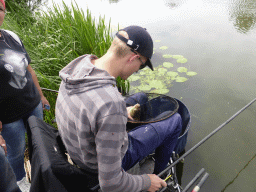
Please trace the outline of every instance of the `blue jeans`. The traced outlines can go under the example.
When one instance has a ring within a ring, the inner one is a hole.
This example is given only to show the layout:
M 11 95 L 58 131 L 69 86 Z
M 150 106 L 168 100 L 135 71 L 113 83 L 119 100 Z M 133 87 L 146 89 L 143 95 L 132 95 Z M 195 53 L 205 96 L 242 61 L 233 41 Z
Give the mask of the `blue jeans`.
M 24 177 L 25 177 L 24 161 L 25 145 L 26 145 L 25 140 L 26 126 L 26 122 L 29 117 L 33 115 L 38 117 L 39 118 L 43 119 L 43 112 L 42 103 L 40 102 L 38 106 L 30 113 L 28 114 L 23 118 L 11 123 L 5 124 L 3 124 L 3 126 L 2 135 L 6 142 L 7 146 L 7 158 L 16 176 L 17 181 L 19 181 Z
M 0 191 L 9 192 L 21 192 L 17 184 L 16 178 L 12 168 L 11 167 L 5 155 L 5 153 L 2 147 L 0 147 Z
M 172 153 L 175 147 L 182 128 L 182 121 L 181 117 L 179 113 L 175 113 L 175 114 L 168 118 L 164 120 L 158 122 L 146 124 L 135 128 L 128 133 L 129 142 L 128 149 L 122 161 L 122 168 L 126 171 L 133 167 L 135 164 L 150 154 L 155 150 L 155 161 L 154 174 L 158 174 L 165 169 L 172 155 Z M 139 101 L 145 101 L 144 95 L 139 93 L 131 97 L 137 97 L 136 100 Z

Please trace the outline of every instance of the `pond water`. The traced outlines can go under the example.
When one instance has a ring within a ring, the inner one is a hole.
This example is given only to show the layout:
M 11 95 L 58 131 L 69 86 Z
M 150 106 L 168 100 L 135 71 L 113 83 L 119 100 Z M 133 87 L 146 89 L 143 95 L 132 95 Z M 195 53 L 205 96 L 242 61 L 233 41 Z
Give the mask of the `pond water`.
M 256 0 L 160 0 L 156 1 L 148 0 L 76 0 L 79 7 L 86 10 L 87 6 L 96 18 L 100 15 L 105 16 L 107 22 L 111 17 L 111 25 L 116 26 L 139 25 L 145 27 L 153 37 L 155 50 L 152 61 L 156 67 L 170 61 L 174 66 L 167 70 L 177 71 L 177 67 L 184 67 L 190 71 L 197 72 L 195 76 L 188 76 L 184 73 L 178 73 L 187 78 L 186 82 L 178 82 L 170 80 L 171 84 L 167 95 L 180 99 L 186 104 L 192 114 L 192 120 L 186 151 L 192 147 L 249 102 L 256 97 L 255 83 L 256 79 Z M 185 159 L 182 181 L 183 188 L 200 169 L 204 168 L 210 175 L 201 191 L 214 192 L 218 191 L 235 192 L 245 191 L 247 192 L 256 191 L 256 160 L 255 156 L 256 140 L 255 124 L 256 120 L 256 102 L 197 149 Z M 163 54 L 172 55 L 181 55 L 188 60 L 184 63 L 178 63 L 173 57 L 164 59 Z M 69 6 L 71 0 L 64 0 Z M 54 0 L 57 4 L 62 1 Z M 136 82 L 131 85 L 137 86 Z M 161 49 L 164 45 L 166 49 Z

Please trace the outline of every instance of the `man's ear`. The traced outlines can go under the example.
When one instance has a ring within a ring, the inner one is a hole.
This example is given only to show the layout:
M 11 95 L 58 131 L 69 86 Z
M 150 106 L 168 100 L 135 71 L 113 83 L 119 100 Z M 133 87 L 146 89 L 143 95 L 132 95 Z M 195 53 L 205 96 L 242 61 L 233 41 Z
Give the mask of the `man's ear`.
M 130 58 L 131 63 L 132 62 L 140 56 L 136 54 L 133 54 Z

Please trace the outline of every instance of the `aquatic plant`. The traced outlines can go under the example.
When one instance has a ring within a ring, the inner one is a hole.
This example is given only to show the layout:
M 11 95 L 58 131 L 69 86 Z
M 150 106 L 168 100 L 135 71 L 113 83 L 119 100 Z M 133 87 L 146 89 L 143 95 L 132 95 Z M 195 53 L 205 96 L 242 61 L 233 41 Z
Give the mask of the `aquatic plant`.
M 131 90 L 131 92 L 138 93 L 136 92 L 144 91 L 152 93 L 158 93 L 165 94 L 169 92 L 171 87 L 173 86 L 173 81 L 180 83 L 184 82 L 188 80 L 188 77 L 192 77 L 198 73 L 192 71 L 188 71 L 188 68 L 180 65 L 183 64 L 187 63 L 188 60 L 183 56 L 179 55 L 163 54 L 163 58 L 172 60 L 170 61 L 172 62 L 166 61 L 162 63 L 164 64 L 158 66 L 154 68 L 154 71 L 152 71 L 148 68 L 143 69 L 140 73 L 134 74 L 127 79 L 132 83 Z M 158 49 L 163 50 L 165 50 L 169 47 L 165 46 L 162 46 Z M 176 71 L 175 72 L 175 67 L 177 67 Z M 156 41 L 160 43 L 160 40 Z
M 163 46 L 159 48 L 162 50 L 165 50 L 169 48 L 167 46 Z
M 164 54 L 163 57 L 166 58 L 171 58 L 173 56 L 169 54 Z
M 164 62 L 163 65 L 164 67 L 169 68 L 174 66 L 172 63 L 168 62 Z
M 192 76 L 197 75 L 197 73 L 192 71 L 190 71 L 186 73 L 188 76 Z
M 176 70 L 181 73 L 185 72 L 186 73 L 187 72 L 187 68 L 183 67 L 180 67 Z

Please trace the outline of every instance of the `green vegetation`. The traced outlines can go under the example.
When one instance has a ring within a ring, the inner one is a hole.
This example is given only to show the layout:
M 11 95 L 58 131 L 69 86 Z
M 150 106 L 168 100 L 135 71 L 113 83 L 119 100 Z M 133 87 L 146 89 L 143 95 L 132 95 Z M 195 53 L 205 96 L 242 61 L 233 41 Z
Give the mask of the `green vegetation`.
M 41 87 L 56 90 L 58 90 L 61 80 L 59 77 L 59 71 L 71 61 L 76 58 L 84 54 L 93 54 L 100 57 L 106 52 L 110 45 L 113 38 L 111 35 L 110 22 L 105 24 L 105 19 L 101 17 L 96 21 L 91 15 L 90 11 L 87 9 L 86 15 L 76 4 L 69 7 L 64 3 L 62 8 L 55 4 L 52 9 L 45 12 L 35 12 L 33 15 L 33 19 L 28 19 L 23 15 L 26 15 L 26 9 L 21 13 L 20 11 L 16 13 L 15 12 L 7 13 L 2 28 L 11 30 L 19 35 L 23 42 L 27 51 L 32 59 L 31 65 L 36 72 Z M 45 111 L 45 122 L 52 124 L 55 114 L 55 102 L 57 97 L 57 93 L 46 91 L 44 93 L 50 103 L 51 107 L 51 111 Z M 119 89 L 123 93 L 129 92 L 129 82 L 119 79 L 118 82 Z M 32 17 L 31 12 L 27 12 L 28 17 Z
M 169 48 L 167 46 L 163 46 L 159 48 L 162 50 L 165 50 Z
M 127 79 L 131 82 L 132 82 L 131 92 L 136 93 L 142 91 L 153 93 L 166 94 L 170 91 L 170 87 L 172 87 L 174 81 L 180 83 L 182 83 L 188 80 L 188 77 L 191 77 L 197 75 L 197 73 L 192 71 L 188 71 L 188 69 L 186 65 L 187 61 L 189 61 L 181 55 L 179 55 L 163 54 L 162 56 L 166 61 L 154 68 L 154 71 L 152 71 L 148 68 L 143 69 L 140 73 L 134 74 Z M 161 52 L 166 50 L 169 48 L 166 46 L 161 46 L 158 48 L 162 51 Z M 155 42 L 160 44 L 161 40 L 157 40 Z M 184 66 L 180 66 L 184 64 L 185 64 Z M 153 49 L 156 50 L 156 48 Z M 158 64 L 153 64 L 156 65 Z M 175 69 L 176 66 L 176 71 Z
M 36 9 L 44 3 L 45 3 L 49 0 L 7 0 L 5 1 L 6 7 L 6 9 L 11 12 L 15 12 L 19 11 L 24 12 L 24 10 L 28 11 L 32 14 Z M 25 13 L 27 17 L 28 14 L 29 13 Z
M 32 60 L 31 65 L 36 72 L 41 87 L 58 91 L 61 80 L 59 77 L 59 71 L 71 61 L 76 58 L 84 54 L 93 54 L 100 57 L 107 51 L 113 39 L 110 24 L 110 20 L 107 24 L 103 16 L 97 19 L 93 18 L 89 10 L 85 13 L 79 8 L 77 4 L 73 4 L 69 8 L 63 1 L 62 8 L 58 5 L 54 4 L 52 8 L 46 12 L 33 12 L 31 8 L 24 8 L 23 10 L 8 12 L 5 18 L 5 21 L 2 27 L 17 33 L 22 40 Z M 130 88 L 129 80 L 134 82 L 130 93 L 142 91 L 149 92 L 153 92 L 165 94 L 169 92 L 171 86 L 173 81 L 178 82 L 186 82 L 188 78 L 197 74 L 197 72 L 189 71 L 186 65 L 188 60 L 181 55 L 173 55 L 166 53 L 168 50 L 168 46 L 159 46 L 158 49 L 154 48 L 154 53 L 157 49 L 164 53 L 162 57 L 166 60 L 161 64 L 153 64 L 157 66 L 153 72 L 148 68 L 143 69 L 138 73 L 131 76 L 127 82 L 117 77 L 117 85 L 120 92 L 124 95 L 129 92 Z M 50 111 L 45 111 L 45 121 L 50 124 L 57 126 L 53 121 L 55 117 L 55 104 L 58 93 L 42 90 L 50 103 L 51 107 Z M 158 44 L 162 40 L 156 40 Z

